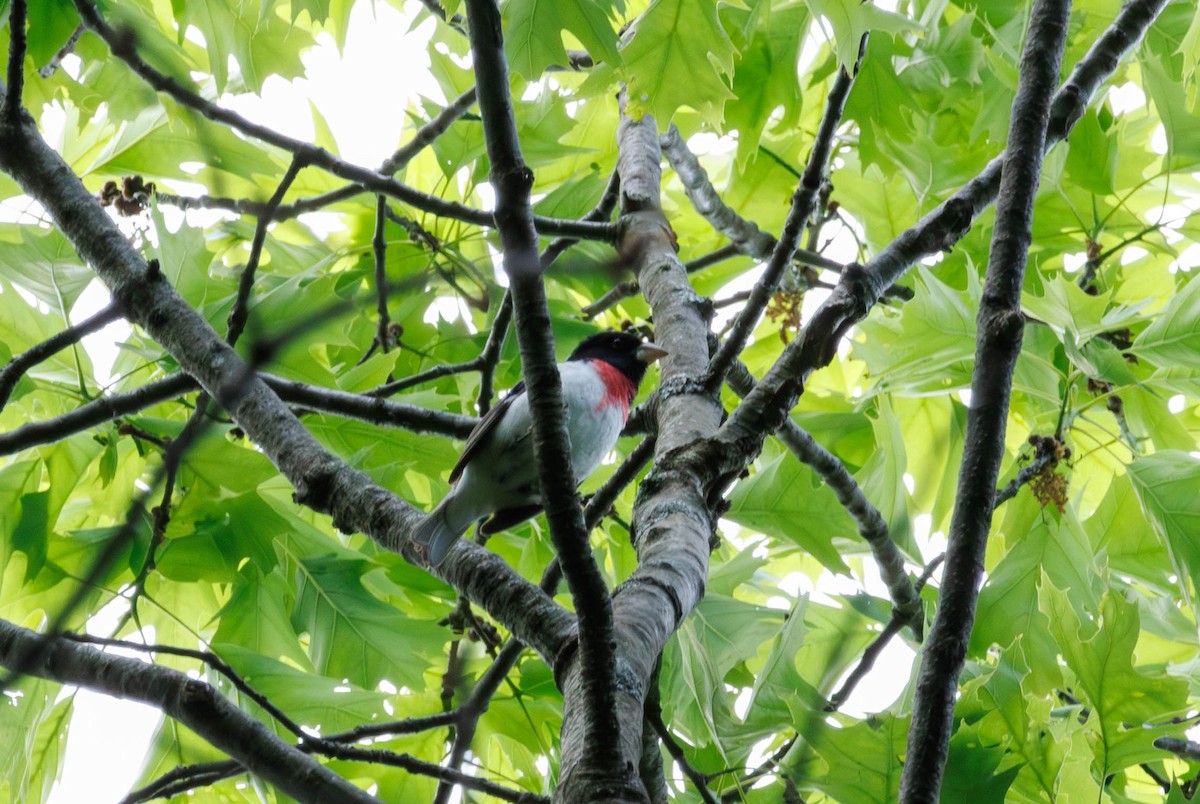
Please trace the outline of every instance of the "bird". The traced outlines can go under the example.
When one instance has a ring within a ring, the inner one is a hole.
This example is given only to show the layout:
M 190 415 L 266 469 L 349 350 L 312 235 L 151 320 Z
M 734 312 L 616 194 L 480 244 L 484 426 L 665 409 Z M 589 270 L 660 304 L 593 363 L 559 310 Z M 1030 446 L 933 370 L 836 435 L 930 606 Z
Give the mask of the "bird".
M 532 421 L 528 397 L 522 380 L 484 416 L 469 435 L 465 447 L 449 477 L 453 487 L 440 503 L 415 526 L 411 536 L 415 551 L 433 567 L 439 566 L 455 542 L 480 518 L 489 517 L 480 527 L 480 533 L 490 534 L 505 530 L 534 516 L 543 509 L 532 445 Z M 565 362 L 558 364 L 571 451 L 571 465 L 577 486 L 590 475 L 614 446 L 628 418 L 630 406 L 649 365 L 668 354 L 666 350 L 632 332 L 612 331 L 592 335 L 581 341 Z

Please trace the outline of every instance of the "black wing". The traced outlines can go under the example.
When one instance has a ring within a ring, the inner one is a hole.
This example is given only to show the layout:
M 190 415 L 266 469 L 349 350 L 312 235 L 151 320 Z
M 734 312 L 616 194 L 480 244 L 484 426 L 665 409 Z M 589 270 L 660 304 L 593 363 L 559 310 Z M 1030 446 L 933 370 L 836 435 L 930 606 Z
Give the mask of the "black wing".
M 460 457 L 451 472 L 449 480 L 452 484 L 461 476 L 471 458 L 480 450 L 505 413 L 512 404 L 524 391 L 524 384 L 521 380 L 509 392 L 506 396 L 490 409 L 470 433 Z

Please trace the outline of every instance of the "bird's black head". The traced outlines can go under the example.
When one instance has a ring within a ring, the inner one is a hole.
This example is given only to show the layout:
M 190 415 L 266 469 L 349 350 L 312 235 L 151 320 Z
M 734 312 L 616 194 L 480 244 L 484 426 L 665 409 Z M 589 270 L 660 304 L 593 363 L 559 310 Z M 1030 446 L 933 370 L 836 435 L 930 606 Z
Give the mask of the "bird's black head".
M 605 332 L 589 336 L 583 340 L 570 355 L 569 360 L 602 360 L 614 366 L 632 381 L 635 387 L 639 385 L 649 364 L 668 353 L 651 342 L 644 342 L 639 335 L 631 332 Z

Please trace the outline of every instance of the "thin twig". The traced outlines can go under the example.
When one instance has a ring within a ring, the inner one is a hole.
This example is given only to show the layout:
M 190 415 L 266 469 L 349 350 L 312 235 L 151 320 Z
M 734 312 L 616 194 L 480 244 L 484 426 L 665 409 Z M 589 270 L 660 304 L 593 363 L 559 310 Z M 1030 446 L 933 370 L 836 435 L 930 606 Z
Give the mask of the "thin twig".
M 350 163 L 336 157 L 327 150 L 282 134 L 219 105 L 206 100 L 171 77 L 153 68 L 140 57 L 136 50 L 134 37 L 117 32 L 103 20 L 92 0 L 73 0 L 85 24 L 106 42 L 114 54 L 155 90 L 166 94 L 182 105 L 213 121 L 232 127 L 246 135 L 282 149 L 314 166 L 361 185 L 366 190 L 387 195 L 426 212 L 486 227 L 495 226 L 495 219 L 491 212 L 444 199 L 415 189 L 379 172 Z M 565 220 L 534 216 L 534 223 L 542 234 L 565 235 L 582 239 L 610 241 L 615 237 L 615 228 L 608 224 Z
M 899 612 L 893 612 L 892 617 L 878 637 L 864 650 L 862 658 L 858 664 L 847 677 L 842 686 L 830 696 L 830 701 L 824 709 L 829 712 L 836 711 L 847 700 L 857 686 L 868 674 L 890 640 L 897 635 L 906 623 L 898 616 Z M 931 560 L 913 585 L 918 594 L 945 559 L 944 552 Z
M 21 377 L 32 367 L 62 349 L 79 341 L 122 317 L 122 313 L 117 305 L 111 303 L 94 315 L 62 331 L 22 353 L 13 357 L 0 371 L 0 411 L 4 408 Z
M 389 350 L 390 333 L 389 331 L 390 323 L 388 305 L 386 266 L 386 251 L 387 245 L 384 233 L 386 219 L 387 203 L 384 196 L 378 195 L 376 201 L 376 217 L 372 244 L 374 259 L 378 321 L 376 342 L 385 355 Z
M 238 290 L 227 321 L 228 330 L 226 340 L 231 346 L 236 344 L 247 322 L 249 300 L 264 246 L 267 230 L 280 203 L 301 169 L 306 165 L 306 158 L 297 153 L 293 158 L 278 187 L 267 203 L 266 207 L 258 218 L 247 262 L 240 276 Z
M 778 286 L 797 249 L 801 232 L 815 209 L 846 102 L 865 51 L 868 35 L 864 33 L 859 44 L 858 57 L 851 73 L 841 67 L 827 98 L 825 110 L 806 166 L 796 191 L 782 232 L 763 273 L 753 289 L 753 295 L 739 314 L 721 348 L 711 360 L 705 380 L 709 389 L 717 389 L 734 361 L 744 348 L 749 337 Z
M 910 625 L 919 640 L 923 630 L 923 613 L 919 597 L 906 572 L 904 559 L 890 535 L 887 523 L 839 459 L 819 444 L 792 419 L 786 418 L 776 435 L 797 457 L 819 474 L 857 524 L 860 535 L 871 549 L 882 577 L 888 589 L 901 625 Z M 743 398 L 749 395 L 757 383 L 741 360 L 734 360 L 727 377 L 730 387 Z

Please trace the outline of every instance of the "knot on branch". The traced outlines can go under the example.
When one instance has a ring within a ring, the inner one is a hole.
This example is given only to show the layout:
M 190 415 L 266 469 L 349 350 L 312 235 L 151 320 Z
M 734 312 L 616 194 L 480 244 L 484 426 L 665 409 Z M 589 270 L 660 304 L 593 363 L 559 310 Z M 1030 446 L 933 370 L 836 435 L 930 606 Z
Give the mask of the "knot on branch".
M 336 467 L 331 464 L 311 468 L 295 484 L 293 499 L 297 504 L 323 512 L 329 512 L 329 502 L 333 497 L 337 476 Z M 335 511 L 333 525 L 343 532 L 352 532 L 357 529 L 350 527 L 348 531 L 345 521 L 339 513 Z
M 936 225 L 927 227 L 919 243 L 919 248 L 922 253 L 949 252 L 953 247 L 969 230 L 975 215 L 974 205 L 968 199 L 956 196 L 948 200 L 943 206 Z
M 1069 83 L 1059 90 L 1052 108 L 1047 133 L 1048 140 L 1065 138 L 1082 116 L 1085 109 L 1087 100 L 1081 88 L 1076 83 Z
M 616 226 L 615 237 L 616 247 L 621 260 L 636 273 L 639 264 L 649 252 L 657 250 L 664 244 L 669 244 L 675 254 L 679 249 L 677 237 L 661 210 L 655 205 L 624 213 L 620 218 Z
M 578 632 L 577 627 L 570 637 L 565 639 L 557 653 L 554 657 L 552 670 L 555 684 L 560 691 L 564 689 L 565 678 L 570 664 L 578 650 Z
M 182 712 L 192 712 L 194 717 L 203 718 L 210 716 L 216 700 L 216 692 L 210 685 L 199 679 L 189 677 L 179 686 L 177 699 Z
M 504 187 L 506 192 L 524 194 L 529 192 L 534 183 L 534 173 L 525 163 L 518 163 L 499 173 L 497 178 Z
M 1007 308 L 996 311 L 986 318 L 984 337 L 999 343 L 1010 344 L 1017 344 L 1021 341 L 1024 329 L 1025 319 L 1020 311 Z M 988 304 L 985 297 L 984 305 Z
M 687 376 L 675 376 L 662 381 L 653 396 L 658 398 L 656 404 L 661 404 L 661 401 L 672 397 L 684 395 L 697 395 L 716 400 L 717 395 L 707 388 L 705 383 L 700 379 Z

